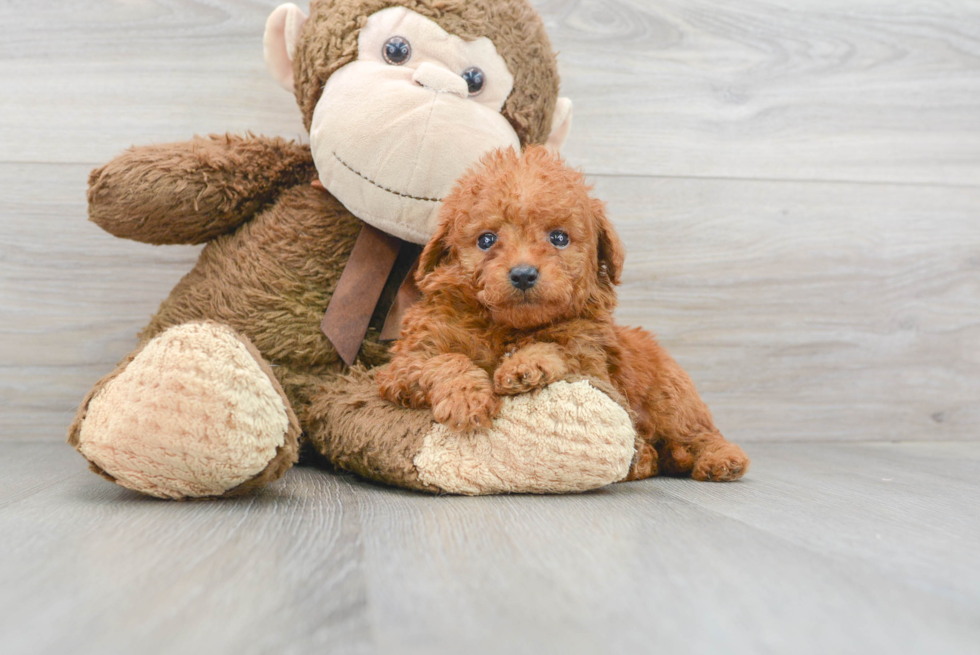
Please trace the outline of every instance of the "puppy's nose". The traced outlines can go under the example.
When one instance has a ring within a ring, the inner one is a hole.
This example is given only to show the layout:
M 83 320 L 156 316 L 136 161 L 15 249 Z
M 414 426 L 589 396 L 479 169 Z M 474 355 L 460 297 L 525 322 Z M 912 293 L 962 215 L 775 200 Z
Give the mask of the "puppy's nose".
M 510 270 L 510 278 L 511 282 L 514 287 L 523 291 L 528 289 L 534 286 L 538 278 L 538 270 L 536 267 L 524 264 L 515 267 Z

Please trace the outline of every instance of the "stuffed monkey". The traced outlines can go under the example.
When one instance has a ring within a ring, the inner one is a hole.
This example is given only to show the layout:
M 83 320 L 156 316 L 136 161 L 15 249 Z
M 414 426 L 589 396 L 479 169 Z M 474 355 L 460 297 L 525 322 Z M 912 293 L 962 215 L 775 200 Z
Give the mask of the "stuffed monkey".
M 382 339 L 418 248 L 430 238 L 441 201 L 457 179 L 487 151 L 506 146 L 561 145 L 570 128 L 571 102 L 558 96 L 557 63 L 541 21 L 526 0 L 312 0 L 309 18 L 295 5 L 280 5 L 268 19 L 263 46 L 270 71 L 296 98 L 311 138 L 308 146 L 276 138 L 212 136 L 182 143 L 132 148 L 90 175 L 89 218 L 111 234 L 152 244 L 207 243 L 194 269 L 181 280 L 140 335 L 138 346 L 89 392 L 69 430 L 69 442 L 107 479 L 148 495 L 176 499 L 238 495 L 277 479 L 296 461 L 301 442 L 310 444 L 336 466 L 380 482 L 424 491 L 472 494 L 583 491 L 625 478 L 633 464 L 635 432 L 621 398 L 592 380 L 565 380 L 533 394 L 508 399 L 493 427 L 459 434 L 436 423 L 428 411 L 403 409 L 380 399 L 371 369 L 387 361 L 389 348 Z

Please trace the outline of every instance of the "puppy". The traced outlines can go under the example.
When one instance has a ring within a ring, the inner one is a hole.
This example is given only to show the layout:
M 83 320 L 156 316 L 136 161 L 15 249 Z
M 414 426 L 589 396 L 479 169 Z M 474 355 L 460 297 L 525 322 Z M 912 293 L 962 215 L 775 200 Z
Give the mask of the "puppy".
M 530 147 L 520 157 L 511 149 L 487 154 L 480 168 L 465 175 L 445 200 L 437 232 L 421 254 L 416 278 L 423 297 L 405 314 L 401 339 L 392 347 L 392 362 L 378 373 L 381 396 L 408 407 L 431 407 L 436 420 L 458 431 L 488 427 L 499 410 L 501 396 L 526 393 L 570 376 L 587 376 L 609 383 L 621 393 L 633 410 L 639 448 L 627 480 L 659 474 L 690 475 L 699 480 L 729 481 L 743 476 L 750 462 L 742 450 L 722 437 L 689 377 L 647 331 L 614 325 L 613 312 L 624 259 L 624 248 L 599 201 L 591 198 L 583 176 L 542 147 Z

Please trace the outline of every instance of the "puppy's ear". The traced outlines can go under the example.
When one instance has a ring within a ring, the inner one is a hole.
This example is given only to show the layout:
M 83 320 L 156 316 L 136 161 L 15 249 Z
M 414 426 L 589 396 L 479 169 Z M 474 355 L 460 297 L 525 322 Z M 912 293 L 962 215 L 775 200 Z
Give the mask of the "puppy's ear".
M 620 284 L 621 276 L 625 258 L 625 249 L 623 244 L 607 216 L 604 203 L 596 199 L 591 199 L 591 205 L 598 233 L 598 260 L 600 281 L 608 281 L 610 286 Z
M 446 240 L 450 230 L 452 220 L 442 220 L 433 236 L 424 248 L 419 258 L 419 263 L 416 274 L 416 280 L 420 281 L 426 276 L 432 273 L 441 262 L 447 258 L 450 252 L 450 247 Z

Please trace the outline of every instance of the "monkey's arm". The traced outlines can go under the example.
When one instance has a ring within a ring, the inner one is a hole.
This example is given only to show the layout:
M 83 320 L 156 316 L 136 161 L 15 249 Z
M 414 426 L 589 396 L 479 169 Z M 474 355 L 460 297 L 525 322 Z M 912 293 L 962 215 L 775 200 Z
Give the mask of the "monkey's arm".
M 88 195 L 90 220 L 115 236 L 153 244 L 190 244 L 203 243 L 249 220 L 260 208 L 274 199 L 280 189 L 310 181 L 316 174 L 308 147 L 282 139 L 252 136 L 213 135 L 184 142 L 131 148 L 90 174 Z

